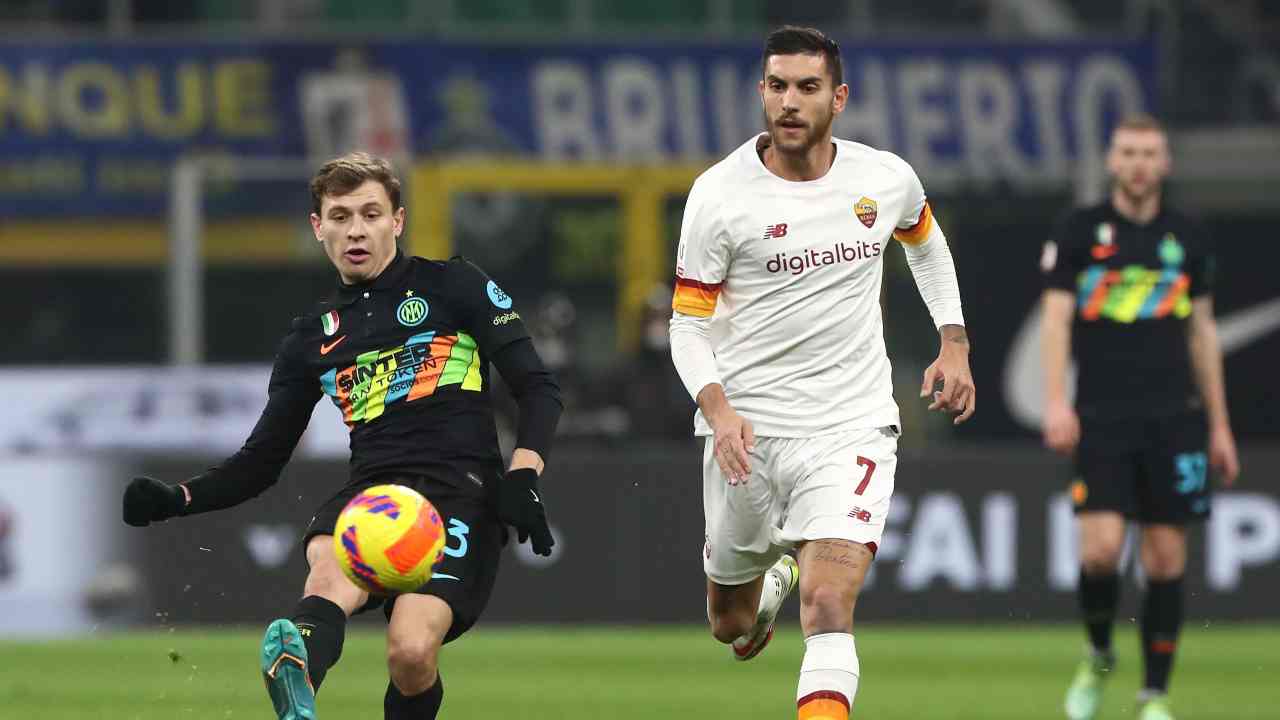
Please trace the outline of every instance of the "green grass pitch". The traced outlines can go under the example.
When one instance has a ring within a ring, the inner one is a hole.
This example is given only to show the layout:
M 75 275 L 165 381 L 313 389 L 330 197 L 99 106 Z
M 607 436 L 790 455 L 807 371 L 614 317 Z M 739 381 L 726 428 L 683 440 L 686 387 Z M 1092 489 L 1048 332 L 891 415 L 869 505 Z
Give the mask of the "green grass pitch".
M 753 662 L 739 663 L 701 627 L 586 628 L 564 627 L 511 628 L 482 625 L 442 652 L 446 697 L 441 716 L 450 720 L 516 718 L 565 720 L 794 717 L 794 689 L 803 647 L 798 627 L 780 627 L 771 646 Z M 54 642 L 0 641 L 0 718 L 143 720 L 265 718 L 273 716 L 255 664 L 260 633 L 249 629 L 195 629 L 117 634 Z M 853 716 L 881 720 L 1059 718 L 1061 697 L 1082 646 L 1082 631 L 1073 626 L 903 626 L 867 624 L 856 633 L 863 674 Z M 1173 706 L 1180 720 L 1280 718 L 1280 625 L 1192 625 L 1185 630 L 1174 677 Z M 349 634 L 341 663 L 330 673 L 318 700 L 321 719 L 379 718 L 386 680 L 382 634 L 363 624 Z M 1135 632 L 1127 626 L 1116 637 L 1121 664 L 1106 696 L 1102 719 L 1131 717 L 1140 668 Z

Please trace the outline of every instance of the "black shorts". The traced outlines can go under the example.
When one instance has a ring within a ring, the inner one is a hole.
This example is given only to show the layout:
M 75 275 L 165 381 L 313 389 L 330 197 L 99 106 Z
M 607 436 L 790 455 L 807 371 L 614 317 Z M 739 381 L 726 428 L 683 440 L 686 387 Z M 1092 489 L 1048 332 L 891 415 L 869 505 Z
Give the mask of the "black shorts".
M 1206 450 L 1207 424 L 1201 412 L 1188 412 L 1172 416 L 1103 421 L 1082 419 L 1080 444 L 1075 457 L 1075 477 L 1069 491 L 1076 511 L 1114 511 L 1145 524 L 1166 524 L 1181 525 L 1207 518 L 1210 511 L 1210 493 Z
M 507 541 L 507 530 L 499 521 L 489 503 L 473 494 L 466 494 L 438 481 L 417 477 L 386 477 L 347 485 L 320 507 L 309 524 L 303 538 L 303 550 L 314 536 L 332 534 L 340 513 L 352 498 L 367 487 L 383 484 L 398 484 L 412 488 L 426 497 L 439 512 L 447 533 L 444 556 L 433 570 L 432 579 L 415 592 L 442 598 L 453 611 L 453 622 L 444 639 L 445 644 L 460 636 L 474 625 L 486 606 L 495 583 L 501 552 Z M 389 620 L 396 596 L 385 597 L 372 596 L 356 613 L 364 612 L 381 606 Z

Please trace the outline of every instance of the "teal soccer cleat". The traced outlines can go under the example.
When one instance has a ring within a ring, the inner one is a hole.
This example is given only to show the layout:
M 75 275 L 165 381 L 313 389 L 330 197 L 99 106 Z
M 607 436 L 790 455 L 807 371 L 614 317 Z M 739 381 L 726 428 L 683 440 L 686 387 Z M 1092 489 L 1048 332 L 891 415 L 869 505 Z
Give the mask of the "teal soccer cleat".
M 1066 694 L 1064 705 L 1066 717 L 1070 720 L 1091 720 L 1097 715 L 1106 681 L 1112 670 L 1115 661 L 1111 656 L 1095 654 L 1081 661 Z
M 279 619 L 269 625 L 264 636 L 261 652 L 261 666 L 264 682 L 279 720 L 312 720 L 316 719 L 315 694 L 307 670 L 307 652 L 300 632 L 291 620 Z
M 1166 697 L 1162 695 L 1158 695 L 1150 698 L 1142 702 L 1140 710 L 1138 714 L 1138 720 L 1175 720 Z

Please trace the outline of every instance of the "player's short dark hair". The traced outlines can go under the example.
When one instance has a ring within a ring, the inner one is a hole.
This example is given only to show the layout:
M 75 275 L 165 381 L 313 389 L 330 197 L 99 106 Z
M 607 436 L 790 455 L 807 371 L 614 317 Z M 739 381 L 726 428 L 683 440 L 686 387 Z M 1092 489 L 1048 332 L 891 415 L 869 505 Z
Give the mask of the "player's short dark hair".
M 1167 130 L 1161 121 L 1151 114 L 1140 112 L 1130 114 L 1122 117 L 1115 127 L 1113 132 L 1122 130 L 1141 131 L 1155 131 L 1167 135 Z
M 784 25 L 771 32 L 765 41 L 762 63 L 765 68 L 770 57 L 776 55 L 810 54 L 823 56 L 834 86 L 838 87 L 843 81 L 842 65 L 838 44 L 818 29 L 791 25 Z
M 401 207 L 401 182 L 389 160 L 364 152 L 352 152 L 326 162 L 317 172 L 310 182 L 310 190 L 313 202 L 313 212 L 319 215 L 323 198 L 327 195 L 343 195 L 353 191 L 368 180 L 376 181 L 383 185 L 389 197 L 393 211 Z

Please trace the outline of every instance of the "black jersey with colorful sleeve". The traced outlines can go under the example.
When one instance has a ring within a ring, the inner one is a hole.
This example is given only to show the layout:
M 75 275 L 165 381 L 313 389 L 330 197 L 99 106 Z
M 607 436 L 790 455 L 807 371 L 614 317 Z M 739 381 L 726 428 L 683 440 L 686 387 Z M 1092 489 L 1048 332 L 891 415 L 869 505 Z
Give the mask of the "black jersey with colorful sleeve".
M 1178 211 L 1165 207 L 1149 223 L 1140 225 L 1122 217 L 1110 203 L 1070 211 L 1057 225 L 1041 259 L 1047 287 L 1068 291 L 1075 295 L 1072 347 L 1078 370 L 1076 407 L 1083 419 L 1163 416 L 1199 405 L 1191 368 L 1186 332 L 1192 299 L 1212 293 L 1214 259 L 1210 240 L 1200 225 Z
M 457 472 L 457 467 L 491 467 L 501 472 L 501 458 L 490 394 L 489 367 L 494 361 L 522 405 L 519 446 L 536 450 L 545 457 L 560 407 L 558 388 L 537 357 L 524 324 L 511 299 L 480 269 L 462 257 L 443 262 L 397 254 L 392 263 L 372 282 L 351 286 L 340 284 L 335 294 L 309 314 L 295 320 L 277 355 L 269 385 L 267 407 L 244 447 L 220 466 L 186 483 L 193 497 L 187 512 L 201 512 L 232 505 L 256 495 L 275 482 L 306 427 L 315 404 L 323 394 L 337 406 L 350 430 L 351 480 L 357 482 L 391 473 L 427 475 L 459 487 L 464 492 L 482 493 L 478 481 Z

